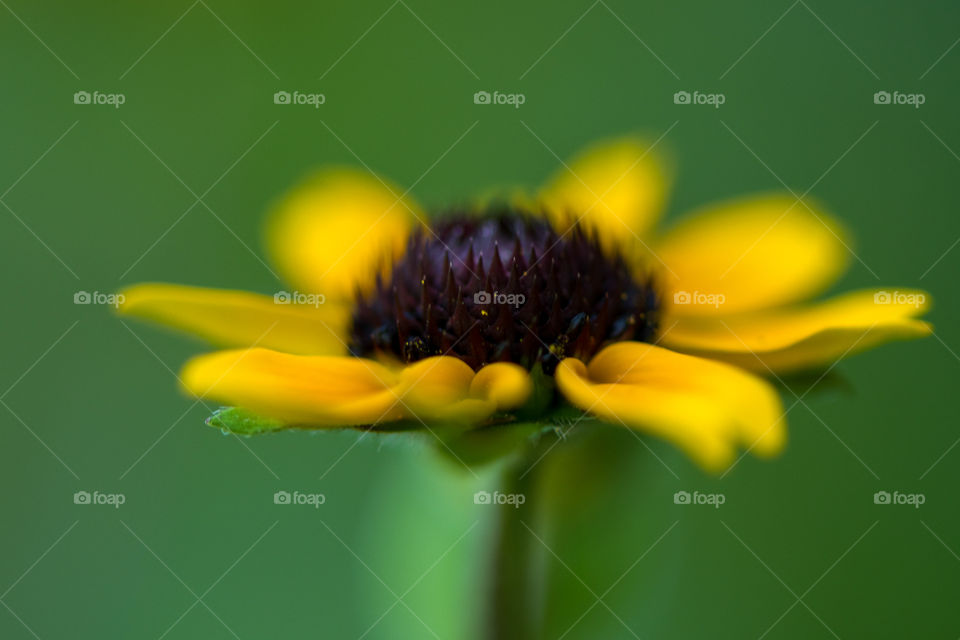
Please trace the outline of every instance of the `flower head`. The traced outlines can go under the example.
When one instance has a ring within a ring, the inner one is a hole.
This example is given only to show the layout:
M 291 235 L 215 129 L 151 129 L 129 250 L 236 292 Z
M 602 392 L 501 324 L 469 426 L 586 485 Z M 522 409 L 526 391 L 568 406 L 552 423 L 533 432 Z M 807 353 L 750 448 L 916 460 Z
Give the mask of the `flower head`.
M 196 334 L 233 349 L 196 357 L 185 366 L 181 381 L 190 393 L 238 407 L 214 417 L 218 426 L 249 433 L 292 427 L 417 428 L 444 433 L 552 424 L 559 407 L 674 441 L 706 469 L 724 468 L 740 446 L 762 456 L 778 453 L 786 439 L 784 412 L 776 391 L 763 377 L 831 366 L 842 357 L 886 341 L 926 336 L 932 328 L 917 318 L 928 307 L 928 295 L 917 291 L 860 291 L 817 303 L 800 304 L 830 285 L 844 269 L 849 252 L 844 230 L 812 202 L 773 194 L 707 207 L 661 235 L 651 233 L 667 194 L 667 173 L 641 141 L 628 139 L 603 143 L 585 152 L 535 196 L 496 206 L 447 213 L 429 225 L 418 207 L 379 178 L 350 170 L 328 170 L 309 180 L 279 205 L 271 220 L 268 238 L 273 259 L 292 284 L 324 304 L 298 304 L 300 296 L 271 296 L 170 285 L 138 285 L 126 291 L 122 312 L 143 316 Z
M 359 294 L 352 321 L 351 348 L 353 355 L 375 357 L 390 354 L 408 363 L 438 354 L 458 357 L 476 370 L 492 362 L 514 362 L 530 370 L 539 363 L 551 375 L 563 357 L 591 358 L 602 345 L 623 340 L 650 341 L 656 332 L 657 297 L 650 282 L 636 279 L 624 259 L 616 252 L 606 256 L 597 240 L 578 226 L 561 236 L 544 218 L 505 208 L 482 214 L 446 216 L 429 231 L 419 230 L 413 234 L 403 255 L 394 263 L 389 280 L 378 280 L 372 292 Z

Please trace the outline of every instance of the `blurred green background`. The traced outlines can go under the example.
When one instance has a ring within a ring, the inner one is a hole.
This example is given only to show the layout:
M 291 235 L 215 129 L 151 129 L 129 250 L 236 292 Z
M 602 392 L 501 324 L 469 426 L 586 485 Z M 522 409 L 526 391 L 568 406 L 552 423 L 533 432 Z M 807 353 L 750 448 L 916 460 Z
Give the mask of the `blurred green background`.
M 263 260 L 261 224 L 267 206 L 311 167 L 329 163 L 364 165 L 407 187 L 430 208 L 461 201 L 494 185 L 539 185 L 568 156 L 595 139 L 636 131 L 663 138 L 679 169 L 668 218 L 715 199 L 788 187 L 826 202 L 857 236 L 856 257 L 837 289 L 920 286 L 934 293 L 936 338 L 878 349 L 838 365 L 850 388 L 785 398 L 792 437 L 785 455 L 769 463 L 747 458 L 723 478 L 706 477 L 669 445 L 613 430 L 579 434 L 540 470 L 556 527 L 533 526 L 545 546 L 544 638 L 687 638 L 956 637 L 960 632 L 959 424 L 954 403 L 960 371 L 956 276 L 960 258 L 959 123 L 960 11 L 954 2 L 643 2 L 431 3 L 415 0 L 351 3 L 160 2 L 156 3 L 2 1 L 0 9 L 0 132 L 0 259 L 3 269 L 0 477 L 4 485 L 0 564 L 0 638 L 468 638 L 484 618 L 486 559 L 496 508 L 472 503 L 474 491 L 498 487 L 494 470 L 473 475 L 415 444 L 353 433 L 286 434 L 240 441 L 202 425 L 209 409 L 180 395 L 173 372 L 203 344 L 114 316 L 107 305 L 74 305 L 76 291 L 108 293 L 139 281 L 163 281 L 274 292 L 282 287 Z M 678 490 L 725 494 L 720 509 L 673 504 Z M 325 494 L 321 508 L 273 504 L 279 490 Z M 674 104 L 679 90 L 725 94 L 721 108 Z M 521 108 L 472 103 L 479 90 L 525 94 Z M 922 107 L 873 104 L 880 90 L 925 94 Z M 325 94 L 323 106 L 275 105 L 278 90 Z M 922 507 L 873 504 L 880 490 L 924 494 Z M 76 491 L 124 494 L 122 507 L 73 504 Z M 77 91 L 124 94 L 123 106 L 74 104 Z

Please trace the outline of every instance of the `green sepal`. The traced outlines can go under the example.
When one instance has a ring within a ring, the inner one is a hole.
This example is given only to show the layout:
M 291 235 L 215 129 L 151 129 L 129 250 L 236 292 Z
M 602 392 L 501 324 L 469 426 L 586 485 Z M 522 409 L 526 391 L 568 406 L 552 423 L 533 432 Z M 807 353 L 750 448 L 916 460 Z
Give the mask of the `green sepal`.
M 471 467 L 484 465 L 519 450 L 547 427 L 537 422 L 522 422 L 513 421 L 509 422 L 484 426 L 445 438 L 439 435 L 441 431 L 436 431 L 436 449 L 453 462 Z
M 368 430 L 374 432 L 395 432 L 423 430 L 423 423 L 416 420 L 400 420 L 367 427 L 349 425 L 320 427 L 302 424 L 291 424 L 259 415 L 247 409 L 239 407 L 222 407 L 214 412 L 205 422 L 209 426 L 219 429 L 225 433 L 249 436 L 289 429 L 312 430 L 349 429 Z
M 455 463 L 472 467 L 482 466 L 524 450 L 535 444 L 541 436 L 549 432 L 555 432 L 562 440 L 573 426 L 600 423 L 598 419 L 570 405 L 563 403 L 539 414 L 535 419 L 520 420 L 517 416 L 500 416 L 492 423 L 461 433 L 452 434 L 448 437 L 441 437 L 443 429 L 436 429 L 436 449 Z
M 207 425 L 218 429 L 227 434 L 231 433 L 239 435 L 253 435 L 280 430 L 289 426 L 283 422 L 258 415 L 246 409 L 235 407 L 224 407 L 217 410 L 205 421 Z
M 555 383 L 553 377 L 548 375 L 543 372 L 541 363 L 538 362 L 529 373 L 532 383 L 533 389 L 530 397 L 525 404 L 514 412 L 515 418 L 519 421 L 540 421 L 550 409 L 556 396 Z

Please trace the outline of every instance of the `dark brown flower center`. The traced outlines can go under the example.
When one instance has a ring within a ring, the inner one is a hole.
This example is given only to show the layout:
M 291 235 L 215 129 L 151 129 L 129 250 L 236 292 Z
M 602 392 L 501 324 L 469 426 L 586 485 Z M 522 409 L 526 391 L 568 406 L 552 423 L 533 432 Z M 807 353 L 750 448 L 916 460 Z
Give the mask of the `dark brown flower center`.
M 459 357 L 476 370 L 488 363 L 503 361 L 515 362 L 529 369 L 541 362 L 546 373 L 552 373 L 560 359 L 569 356 L 587 359 L 608 342 L 624 340 L 649 341 L 656 332 L 658 300 L 649 280 L 637 281 L 622 256 L 603 252 L 597 240 L 578 227 L 561 236 L 545 221 L 517 211 L 500 210 L 482 217 L 466 216 L 448 217 L 436 223 L 431 230 L 419 230 L 411 236 L 405 254 L 396 261 L 388 281 L 378 281 L 374 291 L 358 296 L 353 318 L 351 350 L 357 357 L 388 353 L 410 362 L 439 354 Z

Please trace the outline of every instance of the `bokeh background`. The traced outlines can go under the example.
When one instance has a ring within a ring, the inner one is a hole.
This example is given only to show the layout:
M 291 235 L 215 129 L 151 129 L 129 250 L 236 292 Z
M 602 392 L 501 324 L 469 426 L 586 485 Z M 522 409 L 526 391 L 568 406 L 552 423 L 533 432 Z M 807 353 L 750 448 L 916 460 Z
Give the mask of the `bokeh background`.
M 722 479 L 704 475 L 669 445 L 612 430 L 576 435 L 544 469 L 543 510 L 554 510 L 556 526 L 537 530 L 544 574 L 543 638 L 743 638 L 956 637 L 960 632 L 959 446 L 956 398 L 960 369 L 956 279 L 960 256 L 960 121 L 960 13 L 955 3 L 780 1 L 637 3 L 626 1 L 434 3 L 417 0 L 306 3 L 209 0 L 139 3 L 2 0 L 0 8 L 0 132 L 0 263 L 3 275 L 0 480 L 3 487 L 0 575 L 0 638 L 470 637 L 484 616 L 484 571 L 496 508 L 473 504 L 473 492 L 497 488 L 496 470 L 468 473 L 424 445 L 347 433 L 284 434 L 241 441 L 202 425 L 210 409 L 179 394 L 174 371 L 203 344 L 115 316 L 107 304 L 74 305 L 77 291 L 108 293 L 138 281 L 163 281 L 274 292 L 283 287 L 263 260 L 262 219 L 271 202 L 312 167 L 332 163 L 365 166 L 406 187 L 431 209 L 454 203 L 494 186 L 538 185 L 567 157 L 594 139 L 643 132 L 672 154 L 679 169 L 667 219 L 713 199 L 787 188 L 824 200 L 858 238 L 850 270 L 836 288 L 920 286 L 934 293 L 937 336 L 860 355 L 835 368 L 849 384 L 822 386 L 799 401 L 787 392 L 792 442 L 778 461 L 744 460 Z M 325 494 L 322 507 L 275 505 L 272 494 L 281 490 Z M 676 490 L 724 494 L 719 509 L 673 504 Z M 523 106 L 475 105 L 472 94 L 480 90 L 525 94 Z M 673 103 L 680 90 L 725 94 L 721 108 Z M 325 94 L 321 107 L 273 104 L 279 90 Z M 875 91 L 924 94 L 922 107 L 874 104 Z M 877 490 L 924 495 L 921 507 L 873 504 Z M 122 507 L 74 504 L 76 491 L 124 494 Z M 74 104 L 77 91 L 124 94 L 123 106 Z

